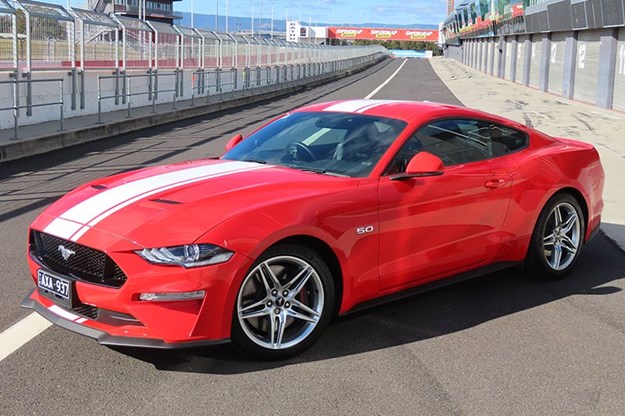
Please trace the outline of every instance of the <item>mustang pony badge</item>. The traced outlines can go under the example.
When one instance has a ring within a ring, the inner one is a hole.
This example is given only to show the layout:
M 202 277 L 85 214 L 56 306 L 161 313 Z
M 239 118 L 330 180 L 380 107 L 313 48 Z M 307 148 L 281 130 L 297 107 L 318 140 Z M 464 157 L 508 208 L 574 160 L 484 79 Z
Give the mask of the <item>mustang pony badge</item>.
M 76 254 L 75 251 L 68 249 L 62 245 L 58 245 L 58 250 L 61 254 L 64 260 L 67 261 L 72 255 Z

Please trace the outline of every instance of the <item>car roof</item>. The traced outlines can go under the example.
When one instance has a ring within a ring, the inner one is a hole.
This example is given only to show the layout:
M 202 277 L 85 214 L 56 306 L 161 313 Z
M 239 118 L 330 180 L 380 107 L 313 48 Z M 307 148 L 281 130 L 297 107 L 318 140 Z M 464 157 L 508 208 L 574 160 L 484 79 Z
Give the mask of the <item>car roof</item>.
M 371 100 L 360 99 L 356 100 L 345 100 L 320 103 L 311 105 L 297 109 L 295 112 L 334 112 L 370 115 L 374 116 L 398 119 L 408 122 L 423 120 L 440 117 L 471 117 L 485 119 L 483 118 L 517 127 L 525 127 L 520 124 L 510 120 L 477 110 L 459 106 L 448 104 L 425 101 L 379 100 Z

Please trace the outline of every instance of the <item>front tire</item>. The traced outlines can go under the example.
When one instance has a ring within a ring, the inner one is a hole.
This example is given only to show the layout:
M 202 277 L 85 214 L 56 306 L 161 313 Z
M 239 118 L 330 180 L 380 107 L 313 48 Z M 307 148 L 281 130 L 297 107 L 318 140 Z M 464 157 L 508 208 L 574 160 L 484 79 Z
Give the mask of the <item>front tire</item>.
M 585 233 L 585 221 L 582 209 L 576 199 L 568 194 L 557 194 L 549 200 L 543 209 L 539 217 L 532 236 L 527 259 L 528 270 L 531 274 L 548 279 L 555 279 L 562 278 L 571 271 L 581 252 Z
M 236 347 L 251 356 L 267 360 L 281 360 L 300 354 L 316 341 L 330 321 L 335 302 L 335 293 L 332 277 L 328 267 L 316 252 L 307 247 L 296 244 L 281 244 L 270 248 L 257 259 L 243 281 L 238 293 L 233 314 L 232 333 L 232 340 Z

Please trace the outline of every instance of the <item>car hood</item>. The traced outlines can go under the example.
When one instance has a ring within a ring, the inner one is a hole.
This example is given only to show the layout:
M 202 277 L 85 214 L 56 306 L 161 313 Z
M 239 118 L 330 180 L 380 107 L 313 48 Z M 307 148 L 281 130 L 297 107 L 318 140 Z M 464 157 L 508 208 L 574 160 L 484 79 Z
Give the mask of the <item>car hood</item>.
M 123 239 L 139 247 L 159 247 L 193 243 L 201 236 L 222 222 L 245 211 L 256 210 L 268 205 L 335 192 L 358 183 L 356 179 L 335 177 L 281 167 L 236 161 L 204 160 L 144 169 L 93 181 L 73 191 L 48 208 L 34 227 L 59 237 L 91 246 L 99 246 L 105 240 L 110 247 L 111 235 Z

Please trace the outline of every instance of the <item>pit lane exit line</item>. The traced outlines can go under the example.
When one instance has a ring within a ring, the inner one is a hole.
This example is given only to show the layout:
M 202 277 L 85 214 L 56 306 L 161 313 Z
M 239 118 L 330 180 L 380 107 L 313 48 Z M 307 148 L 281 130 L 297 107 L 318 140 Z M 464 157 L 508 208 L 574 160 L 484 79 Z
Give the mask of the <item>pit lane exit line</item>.
M 52 325 L 51 323 L 36 313 L 33 312 L 25 318 L 15 324 L 0 334 L 0 361 L 2 361 L 18 349 Z
M 397 70 L 384 82 L 364 98 L 366 100 L 370 99 L 372 97 L 377 93 L 391 81 L 400 71 L 408 60 L 406 57 L 403 62 Z

